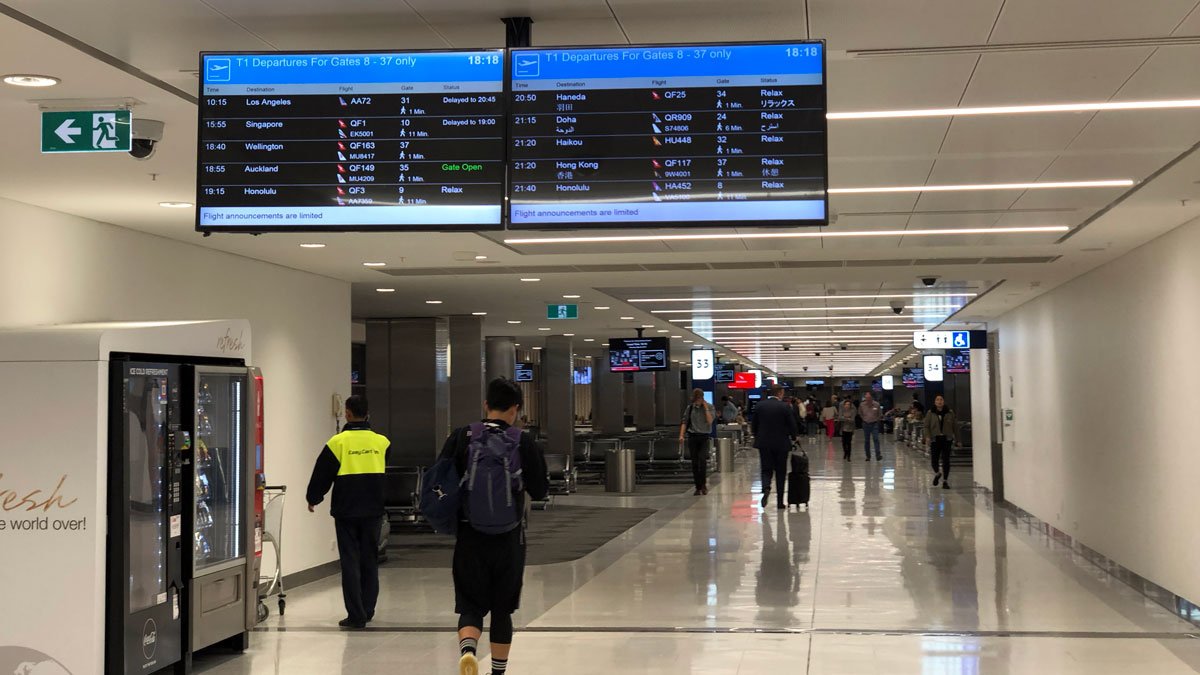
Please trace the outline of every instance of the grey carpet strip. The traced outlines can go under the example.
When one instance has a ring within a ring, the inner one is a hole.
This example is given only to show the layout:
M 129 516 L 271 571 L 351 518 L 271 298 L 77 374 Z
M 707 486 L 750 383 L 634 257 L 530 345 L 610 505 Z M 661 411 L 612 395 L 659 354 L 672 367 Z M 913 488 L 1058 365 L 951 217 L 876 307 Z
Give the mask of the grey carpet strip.
M 999 630 L 983 630 L 943 631 L 916 629 L 851 629 L 821 628 L 803 629 L 715 627 L 623 627 L 619 626 L 581 627 L 538 627 L 518 628 L 519 633 L 626 633 L 779 635 L 904 636 L 960 638 L 1023 638 L 1188 640 L 1200 640 L 1200 633 L 1151 632 Z M 364 629 L 350 632 L 393 634 L 400 633 L 454 633 L 457 626 L 370 626 Z M 347 632 L 337 626 L 316 626 L 312 627 L 259 627 L 253 631 L 268 633 L 318 633 Z

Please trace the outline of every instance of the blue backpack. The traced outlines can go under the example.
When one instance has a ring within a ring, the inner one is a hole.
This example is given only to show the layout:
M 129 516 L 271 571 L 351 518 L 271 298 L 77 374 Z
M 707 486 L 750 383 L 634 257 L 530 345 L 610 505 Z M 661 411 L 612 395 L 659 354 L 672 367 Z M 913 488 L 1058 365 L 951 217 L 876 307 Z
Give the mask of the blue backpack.
M 500 534 L 511 531 L 520 525 L 523 514 L 514 496 L 524 490 L 519 449 L 521 430 L 514 427 L 505 430 L 483 423 L 475 423 L 468 428 L 468 452 L 467 475 L 459 477 L 454 457 L 440 458 L 424 475 L 421 488 L 420 513 L 438 534 L 455 534 L 463 511 L 473 529 L 486 534 Z
M 423 475 L 419 508 L 421 514 L 438 534 L 456 535 L 459 520 L 460 502 L 460 489 L 461 481 L 457 472 L 454 457 L 440 459 Z
M 523 510 L 517 497 L 524 489 L 519 448 L 521 429 L 512 427 L 505 430 L 482 422 L 470 425 L 467 473 L 462 479 L 462 488 L 467 492 L 464 502 L 466 519 L 476 531 L 487 534 L 504 534 L 519 527 L 523 519 Z

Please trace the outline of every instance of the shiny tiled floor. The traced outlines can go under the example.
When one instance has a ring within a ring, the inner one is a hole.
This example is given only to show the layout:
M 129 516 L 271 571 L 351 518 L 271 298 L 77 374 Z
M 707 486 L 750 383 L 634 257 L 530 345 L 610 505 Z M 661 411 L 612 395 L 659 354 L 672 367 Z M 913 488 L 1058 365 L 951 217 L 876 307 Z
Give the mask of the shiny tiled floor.
M 747 457 L 704 498 L 684 496 L 619 499 L 591 496 L 578 502 L 663 508 L 660 512 L 583 560 L 529 569 L 510 674 L 527 675 L 574 673 L 875 674 L 1116 674 L 1131 670 L 1158 675 L 1200 672 L 1200 631 L 1006 517 L 993 515 L 987 500 L 969 490 L 969 476 L 959 475 L 952 490 L 932 489 L 924 460 L 907 449 L 887 450 L 884 463 L 841 462 L 840 451 L 823 442 L 810 446 L 815 495 L 809 512 L 765 510 L 758 507 L 757 460 Z M 457 657 L 448 570 L 385 570 L 378 620 L 369 633 L 342 633 L 331 627 L 343 614 L 336 578 L 293 591 L 286 618 L 272 617 L 245 656 L 201 658 L 197 670 L 215 675 L 239 673 L 455 673 Z

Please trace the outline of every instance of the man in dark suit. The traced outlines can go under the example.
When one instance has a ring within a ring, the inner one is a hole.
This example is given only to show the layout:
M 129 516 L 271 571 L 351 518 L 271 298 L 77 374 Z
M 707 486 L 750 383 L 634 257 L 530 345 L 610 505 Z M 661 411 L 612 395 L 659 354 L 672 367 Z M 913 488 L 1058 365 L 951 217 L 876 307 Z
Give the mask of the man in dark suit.
M 778 509 L 785 509 L 785 486 L 788 453 L 798 432 L 795 417 L 791 408 L 781 400 L 783 388 L 776 384 L 771 390 L 769 397 L 756 407 L 752 423 L 752 429 L 755 439 L 755 446 L 759 449 L 762 473 L 762 487 L 763 493 L 761 504 L 764 509 L 768 504 L 773 476 L 776 487 Z

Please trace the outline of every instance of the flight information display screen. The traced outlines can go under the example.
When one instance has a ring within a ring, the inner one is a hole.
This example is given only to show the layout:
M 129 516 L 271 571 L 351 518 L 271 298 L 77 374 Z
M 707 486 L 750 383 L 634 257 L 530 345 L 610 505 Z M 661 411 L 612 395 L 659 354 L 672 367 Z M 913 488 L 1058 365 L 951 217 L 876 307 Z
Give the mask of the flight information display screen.
M 442 52 L 272 53 L 201 54 L 197 228 L 202 231 L 436 230 L 481 230 L 501 228 L 505 165 L 504 50 Z
M 510 185 L 509 226 L 513 229 L 694 225 L 822 225 L 827 223 L 827 134 L 824 42 L 512 50 L 510 60 Z
M 665 338 L 611 338 L 609 342 L 610 372 L 636 372 L 666 370 L 669 368 L 669 340 Z

